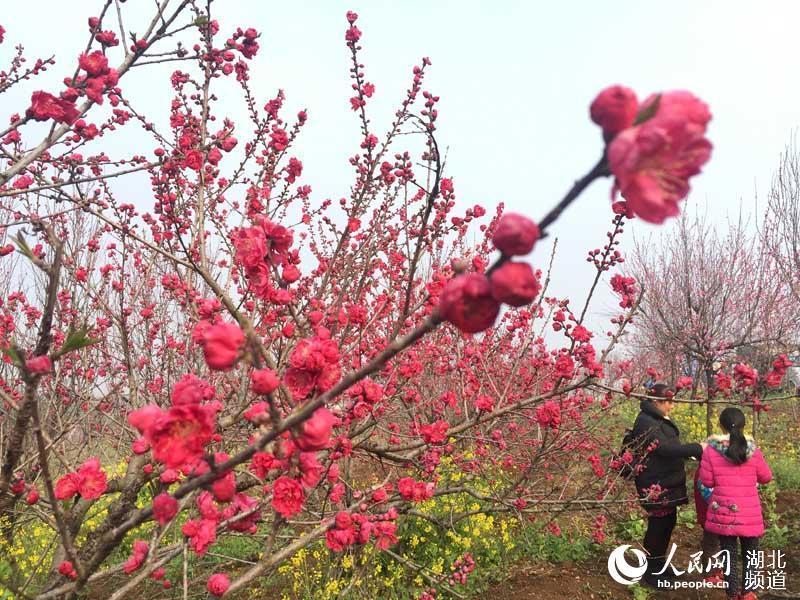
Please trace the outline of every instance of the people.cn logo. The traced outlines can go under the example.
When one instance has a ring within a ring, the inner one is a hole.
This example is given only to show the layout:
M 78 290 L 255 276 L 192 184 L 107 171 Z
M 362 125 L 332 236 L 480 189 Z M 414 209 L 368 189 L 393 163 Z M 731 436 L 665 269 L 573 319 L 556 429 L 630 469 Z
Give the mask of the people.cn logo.
M 631 585 L 639 581 L 646 571 L 647 567 L 647 560 L 646 555 L 643 551 L 633 548 L 629 545 L 621 545 L 613 550 L 609 556 L 608 561 L 608 571 L 613 580 L 623 585 Z M 625 553 L 630 549 L 636 559 L 637 565 L 632 565 L 627 562 Z

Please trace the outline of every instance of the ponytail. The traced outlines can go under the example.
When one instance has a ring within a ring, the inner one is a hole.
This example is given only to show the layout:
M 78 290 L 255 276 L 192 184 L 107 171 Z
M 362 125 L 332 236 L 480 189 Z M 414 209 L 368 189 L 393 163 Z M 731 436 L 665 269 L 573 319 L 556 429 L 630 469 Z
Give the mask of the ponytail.
M 745 418 L 743 412 L 737 408 L 729 407 L 722 411 L 720 415 L 720 424 L 729 434 L 729 444 L 726 453 L 727 457 L 737 464 L 743 464 L 747 459 L 747 448 L 748 444 L 743 432 L 745 424 Z

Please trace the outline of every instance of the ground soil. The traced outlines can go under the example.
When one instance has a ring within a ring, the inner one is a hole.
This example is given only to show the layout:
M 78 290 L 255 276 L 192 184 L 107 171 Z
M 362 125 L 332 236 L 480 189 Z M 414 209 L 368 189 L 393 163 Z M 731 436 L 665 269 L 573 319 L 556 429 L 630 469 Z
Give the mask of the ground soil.
M 633 597 L 631 590 L 613 581 L 607 573 L 607 552 L 580 563 L 568 563 L 555 564 L 526 561 L 511 567 L 509 579 L 489 588 L 484 597 L 493 600 L 600 600 L 625 599 Z M 787 590 L 773 593 L 761 592 L 758 600 L 771 600 L 800 599 L 800 537 L 800 492 L 786 492 L 779 497 L 777 509 L 784 517 L 784 523 L 791 523 L 794 527 L 791 546 L 783 548 L 787 556 Z M 692 530 L 678 526 L 672 540 L 678 544 L 677 558 L 672 564 L 687 565 L 689 554 L 699 548 L 699 532 L 697 528 Z M 650 597 L 659 600 L 725 600 L 726 596 L 722 590 L 652 591 Z M 680 579 L 699 579 L 698 576 L 685 576 Z

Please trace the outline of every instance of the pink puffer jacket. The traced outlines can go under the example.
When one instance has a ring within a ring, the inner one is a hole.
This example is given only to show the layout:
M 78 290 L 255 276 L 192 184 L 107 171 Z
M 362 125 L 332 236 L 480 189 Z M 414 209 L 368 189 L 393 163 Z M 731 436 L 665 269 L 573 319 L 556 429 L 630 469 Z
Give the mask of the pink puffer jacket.
M 709 502 L 705 531 L 726 536 L 759 537 L 764 533 L 764 527 L 760 501 L 756 484 L 767 484 L 772 478 L 772 473 L 760 450 L 749 440 L 747 461 L 739 466 L 724 455 L 728 444 L 728 436 L 712 436 L 708 441 L 708 446 L 703 453 L 699 473 L 700 482 L 705 486 L 713 489 Z

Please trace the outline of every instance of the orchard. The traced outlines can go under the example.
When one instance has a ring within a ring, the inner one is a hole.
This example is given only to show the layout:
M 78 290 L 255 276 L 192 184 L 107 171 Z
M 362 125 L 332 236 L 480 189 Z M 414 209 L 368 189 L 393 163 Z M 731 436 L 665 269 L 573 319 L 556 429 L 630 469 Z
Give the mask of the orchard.
M 58 47 L 51 58 L 31 56 L 16 40 L 13 19 L 0 26 L 0 93 L 24 90 L 25 105 L 3 104 L 0 146 L 0 598 L 444 598 L 480 597 L 503 569 L 522 560 L 562 561 L 556 550 L 569 541 L 586 556 L 622 538 L 640 515 L 635 491 L 621 475 L 620 438 L 653 380 L 669 382 L 683 412 L 682 435 L 696 441 L 712 433 L 721 407 L 742 407 L 762 448 L 772 443 L 770 424 L 798 433 L 795 387 L 787 380 L 798 338 L 795 210 L 778 207 L 793 200 L 789 154 L 760 234 L 741 224 L 720 235 L 685 211 L 690 187 L 714 157 L 710 135 L 713 107 L 685 89 L 635 90 L 611 82 L 575 117 L 596 130 L 596 162 L 577 168 L 562 198 L 541 199 L 527 212 L 463 202 L 439 132 L 439 93 L 426 84 L 433 60 L 424 57 L 406 73 L 407 85 L 390 120 L 381 123 L 369 115 L 382 75 L 371 73 L 362 57 L 370 26 L 353 11 L 343 14 L 340 52 L 349 57 L 352 97 L 340 99 L 341 119 L 351 118 L 361 143 L 340 149 L 350 165 L 350 193 L 338 200 L 307 180 L 298 146 L 314 110 L 289 111 L 283 90 L 262 98 L 252 89 L 268 25 L 224 22 L 211 2 L 164 0 L 152 4 L 106 0 L 87 13 L 82 47 Z M 579 209 L 589 186 L 607 190 L 607 221 L 586 246 L 558 250 L 583 256 L 593 269 L 585 301 L 571 301 L 551 289 L 554 245 L 564 213 Z M 632 221 L 671 227 L 659 248 L 645 245 L 623 253 L 622 242 Z M 136 106 L 141 90 L 126 86 L 132 71 L 149 70 L 164 111 L 147 115 Z M 587 318 L 598 290 L 611 290 L 614 307 L 598 329 Z M 796 477 L 797 439 L 770 449 Z M 148 14 L 146 28 L 133 32 L 124 27 L 129 13 Z M 56 70 L 61 85 L 41 86 L 41 77 Z M 246 107 L 244 120 L 230 117 L 233 104 Z

